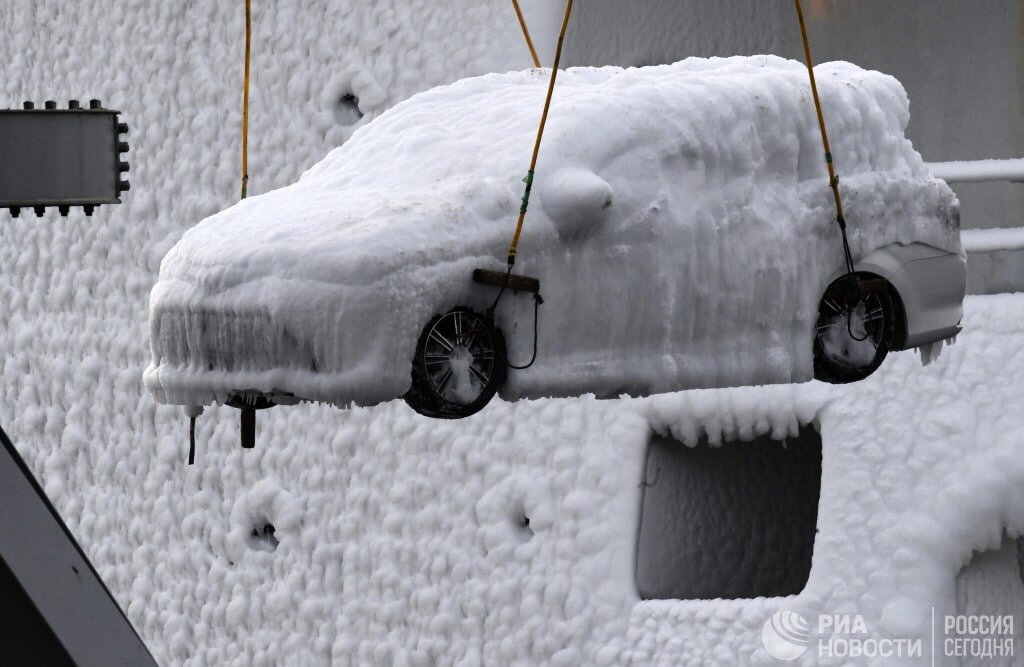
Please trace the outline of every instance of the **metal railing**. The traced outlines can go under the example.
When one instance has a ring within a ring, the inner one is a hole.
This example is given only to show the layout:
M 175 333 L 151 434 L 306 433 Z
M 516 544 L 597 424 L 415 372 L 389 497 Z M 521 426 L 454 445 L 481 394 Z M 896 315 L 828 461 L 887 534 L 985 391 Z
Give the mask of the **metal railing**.
M 965 229 L 961 231 L 961 241 L 967 256 L 967 294 L 990 294 L 1020 292 L 1024 291 L 1024 225 L 999 228 Z M 990 159 L 967 161 L 954 161 L 926 163 L 932 174 L 951 184 L 962 183 L 1003 182 L 1024 183 L 1024 158 L 1012 159 Z

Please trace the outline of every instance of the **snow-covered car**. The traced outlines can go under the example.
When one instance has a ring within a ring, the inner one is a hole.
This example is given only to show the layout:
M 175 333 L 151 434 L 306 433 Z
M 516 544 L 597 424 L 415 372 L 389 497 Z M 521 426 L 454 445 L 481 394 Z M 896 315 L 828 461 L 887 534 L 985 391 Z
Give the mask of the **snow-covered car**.
M 243 201 L 189 229 L 164 259 L 151 299 L 151 362 L 144 381 L 158 401 L 179 404 L 267 405 L 305 400 L 338 404 L 371 404 L 401 397 L 425 415 L 456 417 L 474 413 L 497 392 L 506 397 L 643 394 L 693 388 L 864 378 L 878 366 L 889 351 L 932 345 L 958 333 L 965 283 L 957 200 L 945 182 L 933 177 L 903 132 L 910 116 L 907 95 L 896 79 L 846 63 L 821 64 L 816 69 L 845 200 L 850 246 L 863 289 L 850 291 L 804 65 L 770 56 L 686 60 L 672 65 L 642 68 L 571 68 L 559 76 L 515 270 L 540 280 L 539 336 L 534 338 L 534 301 L 528 293 L 507 294 L 489 317 L 497 288 L 472 281 L 475 268 L 503 271 L 548 74 L 538 70 L 481 76 L 420 93 L 373 120 L 290 186 Z M 507 370 L 507 364 L 526 365 L 536 345 L 536 363 L 524 370 Z

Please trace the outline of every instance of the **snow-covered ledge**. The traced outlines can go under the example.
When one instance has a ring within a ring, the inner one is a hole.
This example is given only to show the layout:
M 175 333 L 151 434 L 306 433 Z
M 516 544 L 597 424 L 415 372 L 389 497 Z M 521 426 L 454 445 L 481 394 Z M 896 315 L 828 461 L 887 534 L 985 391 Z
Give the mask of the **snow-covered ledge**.
M 1012 228 L 979 229 L 963 230 L 961 235 L 964 248 L 969 257 L 968 274 L 968 288 L 974 287 L 973 293 L 992 293 L 1024 291 L 1024 227 Z
M 975 229 L 963 230 L 961 237 L 968 260 L 967 292 L 971 294 L 991 294 L 1024 291 L 1024 227 L 1009 228 Z M 1011 159 L 989 159 L 966 161 L 931 162 L 927 164 L 933 175 L 950 183 L 1011 182 L 1024 184 L 1024 158 Z
M 964 248 L 968 258 L 967 267 L 968 271 L 967 288 L 969 294 L 992 294 L 1024 291 L 1024 227 L 1014 228 L 980 229 L 963 230 L 961 236 Z
M 1024 157 L 1015 159 L 988 159 L 965 161 L 932 162 L 927 164 L 933 175 L 950 183 L 1003 181 L 1018 182 L 1024 182 Z

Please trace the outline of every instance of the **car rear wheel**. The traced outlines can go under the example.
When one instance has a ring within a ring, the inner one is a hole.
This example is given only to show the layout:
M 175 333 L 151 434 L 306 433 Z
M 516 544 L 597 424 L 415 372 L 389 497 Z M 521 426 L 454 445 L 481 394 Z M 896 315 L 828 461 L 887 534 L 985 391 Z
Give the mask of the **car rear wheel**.
M 505 340 L 499 329 L 487 318 L 465 307 L 460 307 L 431 319 L 420 334 L 412 364 L 412 385 L 403 398 L 416 412 L 429 417 L 455 419 L 469 416 L 481 410 L 493 397 L 505 380 L 507 369 Z
M 864 285 L 870 285 L 870 289 L 860 290 L 850 285 L 850 279 L 844 275 L 829 286 L 820 302 L 814 341 L 814 375 L 816 379 L 835 384 L 855 382 L 868 377 L 879 367 L 891 348 L 895 333 L 895 308 L 888 283 L 873 276 L 861 276 Z

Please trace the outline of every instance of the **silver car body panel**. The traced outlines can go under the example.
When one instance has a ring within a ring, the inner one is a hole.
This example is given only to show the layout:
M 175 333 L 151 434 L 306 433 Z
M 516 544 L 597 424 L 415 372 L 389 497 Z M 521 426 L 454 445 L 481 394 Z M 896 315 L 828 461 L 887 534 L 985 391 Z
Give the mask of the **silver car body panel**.
M 897 340 L 895 349 L 907 349 L 949 338 L 959 332 L 963 311 L 963 302 L 966 286 L 966 262 L 964 256 L 919 243 L 906 244 L 893 244 L 874 251 L 855 264 L 856 270 L 880 275 L 891 283 L 901 299 L 905 319 L 903 340 Z

